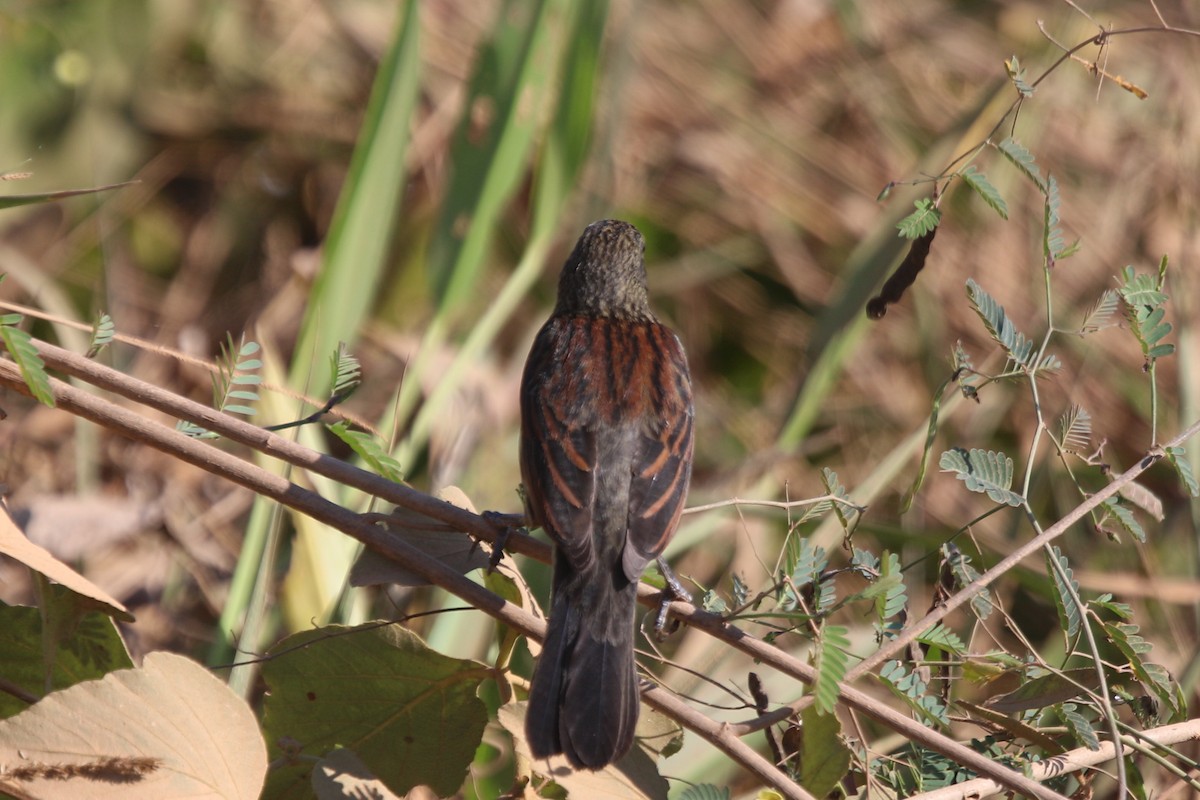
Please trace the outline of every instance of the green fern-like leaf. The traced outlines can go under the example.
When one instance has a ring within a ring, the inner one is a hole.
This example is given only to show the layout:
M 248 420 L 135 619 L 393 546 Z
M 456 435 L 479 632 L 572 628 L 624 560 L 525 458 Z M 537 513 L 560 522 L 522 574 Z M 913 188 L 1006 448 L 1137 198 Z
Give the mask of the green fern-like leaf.
M 1153 662 L 1142 662 L 1142 682 L 1148 690 L 1152 692 L 1166 708 L 1167 713 L 1159 716 L 1170 722 L 1175 722 L 1186 718 L 1188 710 L 1187 700 L 1183 693 L 1182 687 L 1171 679 L 1169 671 L 1161 665 Z
M 331 432 L 349 446 L 364 462 L 370 470 L 389 480 L 398 483 L 404 483 L 403 472 L 399 463 L 391 456 L 377 439 L 369 434 L 351 429 L 345 420 L 326 426 Z
M 836 472 L 828 468 L 823 468 L 821 475 L 826 494 L 844 501 L 849 502 L 848 491 L 841 485 Z M 839 521 L 844 533 L 850 532 L 850 518 L 846 511 L 847 505 L 842 502 L 831 502 L 832 509 Z
M 1063 719 L 1072 733 L 1077 742 L 1094 751 L 1099 751 L 1100 743 L 1091 723 L 1079 711 L 1075 703 L 1063 703 L 1059 709 Z
M 1085 451 L 1091 447 L 1092 433 L 1092 421 L 1089 413 L 1082 407 L 1078 405 L 1073 405 L 1059 418 L 1059 442 L 1066 451 L 1078 453 Z
M 1031 152 L 1011 138 L 1007 138 L 998 144 L 997 148 L 1008 161 L 1033 182 L 1042 192 L 1046 191 L 1039 169 Z
M 967 645 L 952 631 L 939 622 L 934 627 L 918 636 L 918 641 L 928 646 L 937 647 L 960 656 L 967 654 Z
M 112 342 L 115 337 L 115 325 L 112 319 L 107 313 L 101 312 L 93 325 L 89 347 L 86 354 L 87 358 L 92 359 L 101 352 L 103 348 Z
M 1043 247 L 1043 254 L 1047 265 L 1052 266 L 1060 257 L 1065 248 L 1060 225 L 1059 208 L 1061 203 L 1057 181 L 1052 175 L 1048 175 L 1046 180 L 1044 210 Z
M 956 589 L 960 589 L 973 583 L 979 578 L 980 574 L 973 566 L 969 557 L 950 542 L 942 547 L 942 556 L 949 568 L 954 579 Z M 974 596 L 971 600 L 972 607 L 978 618 L 982 621 L 986 620 L 994 610 L 994 605 L 990 598 L 990 592 L 985 589 Z
M 1033 349 L 1033 343 L 1017 330 L 1001 305 L 977 283 L 972 279 L 968 279 L 966 286 L 970 302 L 987 329 L 993 340 L 1003 347 L 1012 361 L 1021 366 L 1027 366 Z
M 1103 508 L 1106 513 L 1105 518 L 1101 520 L 1100 528 L 1108 530 L 1104 523 L 1110 520 L 1114 520 L 1120 528 L 1133 536 L 1140 542 L 1144 543 L 1147 538 L 1146 532 L 1142 527 L 1131 509 L 1123 505 L 1118 498 L 1109 498 L 1104 503 Z
M 1167 302 L 1168 296 L 1162 292 L 1157 283 L 1155 276 L 1142 273 L 1137 273 L 1132 265 L 1127 265 L 1122 272 L 1122 285 L 1118 290 L 1123 300 L 1130 306 L 1144 306 L 1150 308 L 1158 307 Z
M 817 678 L 815 684 L 816 706 L 820 713 L 832 713 L 837 705 L 839 685 L 846 675 L 849 658 L 847 651 L 850 645 L 847 628 L 835 625 L 825 625 L 822 629 L 818 644 L 816 663 Z
M 816 594 L 815 603 L 814 614 L 818 616 L 828 613 L 837 603 L 837 586 L 833 580 L 823 580 L 818 583 L 818 590 Z
M 880 577 L 876 584 L 880 592 L 875 598 L 875 608 L 877 620 L 882 623 L 895 618 L 906 608 L 907 596 L 899 557 L 893 553 L 885 551 L 880 563 Z
M 880 670 L 879 677 L 896 696 L 904 701 L 921 716 L 924 722 L 945 727 L 949 725 L 946 707 L 938 698 L 927 695 L 927 686 L 916 670 L 910 672 L 898 661 L 885 662 Z
M 1086 335 L 1117 324 L 1114 317 L 1120 306 L 1121 296 L 1115 288 L 1106 290 L 1086 312 L 1078 330 L 1079 334 Z
M 1004 219 L 1008 220 L 1008 211 L 1006 203 L 997 190 L 987 179 L 985 175 L 977 171 L 974 166 L 968 166 L 958 174 L 969 187 L 975 191 L 984 201 Z
M 1193 497 L 1200 497 L 1200 483 L 1198 483 L 1190 461 L 1187 456 L 1185 449 L 1181 447 L 1167 447 L 1165 451 L 1170 462 L 1175 469 L 1189 495 Z
M 730 608 L 723 597 L 715 591 L 710 589 L 705 592 L 702 597 L 700 603 L 701 608 L 710 613 L 724 616 L 729 612 Z
M 1177 685 L 1171 681 L 1167 672 L 1161 666 L 1148 661 L 1144 658 L 1152 649 L 1152 645 L 1139 635 L 1139 626 L 1131 623 L 1111 621 L 1104 621 L 1101 628 L 1107 639 L 1126 659 L 1134 675 L 1143 686 L 1154 694 L 1170 711 L 1169 717 L 1176 718 L 1186 712 L 1186 703 L 1181 702 L 1182 695 Z
M 1015 54 L 1012 57 L 1004 62 L 1007 73 L 1014 86 L 1022 98 L 1026 98 L 1031 97 L 1034 92 L 1034 87 L 1026 81 L 1026 70 L 1020 66 L 1019 60 Z
M 213 381 L 214 407 L 225 413 L 253 416 L 255 411 L 251 404 L 257 403 L 259 399 L 257 388 L 261 383 L 261 377 L 257 372 L 262 369 L 262 361 L 255 356 L 261 349 L 257 342 L 243 340 L 240 344 L 235 346 L 231 335 L 227 335 L 221 355 L 217 362 L 218 372 Z
M 960 447 L 943 452 L 938 464 L 943 471 L 955 473 L 956 477 L 963 481 L 970 491 L 987 494 L 993 501 L 1015 507 L 1021 506 L 1024 502 L 1024 498 L 1010 489 L 1013 477 L 1013 460 L 1002 453 L 977 449 L 966 451 Z
M 732 597 L 734 605 L 739 608 L 743 606 L 747 603 L 750 592 L 749 587 L 743 579 L 738 574 L 734 573 L 731 577 L 732 589 Z
M 1052 546 L 1050 550 L 1059 564 L 1069 583 L 1064 583 L 1059 572 L 1048 561 L 1047 570 L 1051 576 L 1055 590 L 1054 598 L 1056 607 L 1060 620 L 1060 625 L 1066 632 L 1068 647 L 1074 642 L 1080 630 L 1082 620 L 1079 609 L 1072 595 L 1078 596 L 1079 589 L 1078 584 L 1073 577 L 1073 573 L 1066 558 L 1057 547 Z M 1047 559 L 1051 558 L 1051 554 L 1046 554 Z
M 1118 291 L 1124 303 L 1125 315 L 1130 330 L 1141 346 L 1144 355 L 1148 361 L 1171 355 L 1175 345 L 1161 342 L 1172 330 L 1171 324 L 1165 321 L 1165 304 L 1169 297 L 1161 291 L 1166 265 L 1165 257 L 1160 264 L 1159 275 L 1137 274 L 1132 266 L 1126 266 L 1122 274 L 1123 282 Z
M 901 236 L 907 239 L 913 240 L 917 239 L 933 230 L 940 223 L 941 212 L 928 197 L 915 201 L 915 211 L 900 221 L 897 225 Z
M 719 787 L 709 784 L 701 784 L 691 786 L 679 795 L 679 800 L 730 800 L 730 790 L 726 787 Z
M 920 460 L 913 481 L 901 502 L 899 513 L 904 514 L 909 511 L 926 478 L 929 456 L 936 439 L 940 410 L 944 394 L 951 381 L 957 378 L 961 373 L 958 366 L 961 341 L 956 348 L 954 358 L 956 366 L 955 373 L 941 384 L 935 392 L 929 421 Z M 962 351 L 962 356 L 969 363 L 966 354 Z
M 332 396 L 339 403 L 349 397 L 362 384 L 362 374 L 361 365 L 357 358 L 349 353 L 346 342 L 339 342 L 338 346 L 331 358 L 331 367 L 332 375 L 330 383 L 332 387 Z
M 44 362 L 38 353 L 29 333 L 12 326 L 21 319 L 20 315 L 6 315 L 0 322 L 0 339 L 17 365 L 22 377 L 36 400 L 51 408 L 55 408 L 55 401 Z
M 828 563 L 828 558 L 824 548 L 812 545 L 808 538 L 796 537 L 791 540 L 785 562 L 785 568 L 795 587 L 800 588 L 817 580 L 820 574 L 826 567 Z

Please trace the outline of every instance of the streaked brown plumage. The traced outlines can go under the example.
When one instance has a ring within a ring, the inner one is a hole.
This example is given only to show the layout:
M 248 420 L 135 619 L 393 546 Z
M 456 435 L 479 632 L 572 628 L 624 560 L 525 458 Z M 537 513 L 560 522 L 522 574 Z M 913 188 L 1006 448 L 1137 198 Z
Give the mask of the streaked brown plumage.
M 640 704 L 633 650 L 637 581 L 648 563 L 660 555 L 676 529 L 689 485 L 693 450 L 693 402 L 686 357 L 676 334 L 658 322 L 649 307 L 641 234 L 625 221 L 605 220 L 588 225 L 563 268 L 555 310 L 534 341 L 524 372 L 521 390 L 521 469 L 533 522 L 546 530 L 556 545 L 549 630 L 532 680 L 526 725 L 529 744 L 535 758 L 564 753 L 574 766 L 598 770 L 623 755 L 632 744 Z

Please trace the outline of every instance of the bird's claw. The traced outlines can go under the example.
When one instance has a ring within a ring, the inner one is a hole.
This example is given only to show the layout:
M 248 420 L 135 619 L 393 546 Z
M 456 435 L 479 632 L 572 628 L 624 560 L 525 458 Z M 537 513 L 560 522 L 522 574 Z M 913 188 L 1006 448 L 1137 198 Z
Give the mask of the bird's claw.
M 660 603 L 655 622 L 655 635 L 660 641 L 679 629 L 679 619 L 668 619 L 669 615 L 670 604 L 677 600 L 691 603 L 692 597 L 661 556 L 657 560 L 657 566 L 664 579 L 665 585 L 660 595 Z
M 503 558 L 507 543 L 513 531 L 522 528 L 525 521 L 523 515 L 505 513 L 493 511 L 483 511 L 482 516 L 495 530 L 496 536 L 491 545 L 491 554 L 489 558 L 488 573 L 494 572 Z

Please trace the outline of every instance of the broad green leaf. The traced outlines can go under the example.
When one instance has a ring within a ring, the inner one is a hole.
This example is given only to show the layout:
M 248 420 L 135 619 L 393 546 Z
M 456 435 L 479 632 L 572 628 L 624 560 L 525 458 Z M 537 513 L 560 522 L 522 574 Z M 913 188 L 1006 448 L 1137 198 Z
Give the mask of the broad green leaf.
M 801 715 L 802 743 L 799 756 L 800 768 L 800 783 L 813 797 L 826 797 L 837 787 L 848 772 L 851 762 L 851 753 L 844 741 L 840 721 L 837 715 L 821 713 L 814 704 L 805 708 Z
M 398 218 L 402 194 L 408 179 L 405 161 L 421 77 L 419 2 L 405 3 L 391 44 L 379 66 L 347 176 L 322 248 L 322 262 L 307 303 L 290 376 L 293 385 L 307 384 L 307 391 L 320 395 L 328 391 L 325 374 L 308 375 L 313 355 L 334 352 L 339 342 L 356 342 L 359 329 L 375 301 Z
M 990 699 L 985 705 L 992 710 L 1010 714 L 1054 705 L 1084 694 L 1085 690 L 1098 688 L 1099 683 L 1094 668 L 1080 668 L 1048 673 L 1029 680 L 1013 691 Z
M 35 697 L 85 681 L 103 678 L 108 672 L 133 666 L 117 628 L 109 615 L 80 606 L 75 614 L 67 615 L 48 632 L 39 608 L 0 605 L 0 652 L 4 652 L 3 663 L 4 679 L 9 685 Z M 11 717 L 30 706 L 13 691 L 0 692 L 0 719 Z M 82 596 L 73 594 L 63 587 L 54 585 L 55 592 L 69 593 L 82 601 Z
M 449 796 L 461 787 L 487 722 L 487 709 L 477 695 L 481 684 L 492 679 L 489 668 L 474 662 L 446 657 L 428 648 L 417 636 L 395 624 L 372 623 L 352 628 L 333 626 L 307 631 L 284 639 L 272 649 L 261 673 L 268 689 L 264 702 L 263 728 L 274 761 L 283 757 L 280 741 L 294 741 L 302 758 L 281 763 L 270 775 L 266 795 L 277 798 L 309 798 L 312 763 L 307 757 L 321 758 L 338 747 L 350 748 L 393 791 L 402 795 L 416 785 L 429 785 L 438 796 Z

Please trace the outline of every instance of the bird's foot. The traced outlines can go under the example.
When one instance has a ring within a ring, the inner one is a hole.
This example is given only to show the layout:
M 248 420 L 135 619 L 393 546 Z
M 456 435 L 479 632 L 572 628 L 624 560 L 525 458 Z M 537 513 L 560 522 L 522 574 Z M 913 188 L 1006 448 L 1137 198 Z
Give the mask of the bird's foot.
M 677 630 L 679 626 L 679 619 L 668 619 L 669 615 L 670 604 L 676 600 L 688 602 L 692 602 L 692 596 L 669 567 L 664 559 L 660 556 L 656 562 L 659 570 L 664 579 L 665 585 L 660 596 L 660 603 L 655 623 L 655 631 L 657 639 L 662 640 Z
M 507 543 L 512 533 L 524 527 L 525 519 L 524 515 L 518 514 L 509 514 L 493 511 L 484 511 L 481 516 L 494 528 L 496 535 L 491 545 L 491 552 L 488 569 L 489 573 L 496 569 L 503 558 Z

